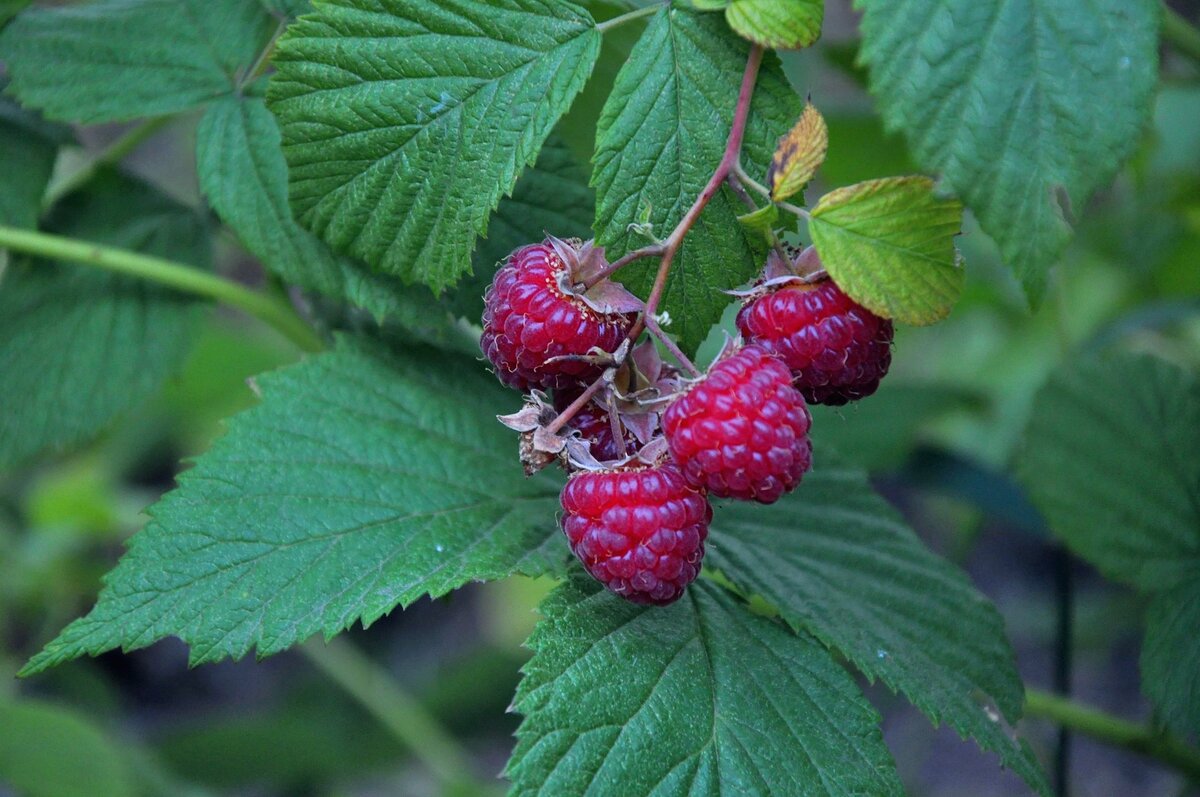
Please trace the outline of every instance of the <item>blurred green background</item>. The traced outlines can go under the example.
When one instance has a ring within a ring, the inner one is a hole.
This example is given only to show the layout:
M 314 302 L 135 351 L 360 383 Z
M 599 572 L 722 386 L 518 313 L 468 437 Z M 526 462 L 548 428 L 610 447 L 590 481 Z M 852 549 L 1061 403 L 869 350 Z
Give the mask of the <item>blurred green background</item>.
M 428 766 L 430 755 L 462 759 L 486 782 L 501 771 L 517 719 L 506 711 L 525 653 L 521 646 L 548 585 L 524 580 L 468 588 L 437 602 L 426 601 L 340 639 L 336 660 L 301 652 L 189 670 L 178 642 L 69 664 L 26 682 L 10 677 L 26 659 L 89 606 L 127 539 L 146 519 L 142 510 L 172 485 L 174 475 L 221 431 L 220 419 L 254 402 L 247 378 L 296 359 L 294 349 L 272 332 L 236 314 L 216 312 L 180 377 L 92 445 L 0 476 L 0 795 L 116 797 L 127 795 L 424 795 L 442 793 Z M 1200 369 L 1200 82 L 1196 67 L 1167 53 L 1152 125 L 1136 158 L 1078 216 L 1078 235 L 1056 270 L 1047 300 L 1032 313 L 989 239 L 970 220 L 960 242 L 968 272 L 967 293 L 948 321 L 933 327 L 898 331 L 892 372 L 875 398 L 845 409 L 818 408 L 814 436 L 864 466 L 932 548 L 962 565 L 1003 612 L 1027 684 L 1051 688 L 1069 649 L 1073 695 L 1126 718 L 1145 718 L 1150 710 L 1138 689 L 1141 601 L 1059 550 L 1010 474 L 1034 393 L 1058 365 L 1081 352 L 1114 348 L 1148 352 L 1194 371 Z M 789 78 L 818 104 L 829 122 L 831 145 L 817 190 L 913 170 L 900 140 L 885 135 L 853 65 L 856 23 L 847 3 L 829 2 L 825 37 L 815 49 L 785 57 Z M 998 772 L 995 761 L 879 688 L 869 692 L 885 716 L 885 735 L 912 795 L 1025 794 L 1017 777 Z M 1069 763 L 1072 795 L 1180 795 L 1185 787 L 1170 770 L 1078 738 Z M 194 176 L 194 119 L 182 118 L 136 151 L 126 165 L 187 203 L 201 206 Z M 218 251 L 218 270 L 253 283 L 263 279 L 257 264 L 225 233 Z M 67 171 L 122 133 L 117 125 L 79 131 L 85 148 L 66 153 L 58 170 Z M 388 712 L 442 729 L 416 751 L 388 727 Z M 1055 728 L 1029 721 L 1024 729 L 1048 767 L 1055 752 Z M 591 121 L 572 117 L 561 132 L 583 154 Z M 608 44 L 598 80 L 609 79 L 624 58 L 619 44 Z M 617 6 L 593 2 L 598 19 L 611 15 Z M 1175 5 L 1196 20 L 1196 4 Z

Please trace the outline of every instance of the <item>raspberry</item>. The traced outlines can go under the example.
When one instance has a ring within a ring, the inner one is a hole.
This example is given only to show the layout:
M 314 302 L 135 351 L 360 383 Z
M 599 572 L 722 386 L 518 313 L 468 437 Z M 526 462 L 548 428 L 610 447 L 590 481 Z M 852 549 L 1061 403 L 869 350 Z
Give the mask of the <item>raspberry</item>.
M 563 511 L 562 527 L 572 550 L 590 574 L 616 594 L 634 603 L 664 605 L 677 600 L 699 572 L 712 510 L 703 492 L 689 485 L 674 464 L 635 467 L 614 471 L 579 471 L 571 476 L 561 494 Z
M 631 327 L 631 316 L 623 314 L 601 314 L 577 297 L 564 293 L 559 280 L 569 269 L 551 244 L 547 242 L 522 247 L 514 251 L 498 271 L 486 294 L 481 347 L 502 382 L 521 391 L 533 388 L 560 388 L 594 379 L 600 375 L 602 366 L 578 358 L 547 362 L 550 358 L 568 355 L 587 355 L 593 346 L 610 353 L 617 349 Z
M 786 366 L 762 346 L 750 345 L 713 365 L 706 376 L 667 408 L 662 421 L 670 452 L 691 484 L 708 489 L 713 495 L 772 503 L 794 488 L 811 465 L 811 444 L 807 437 L 811 419 L 801 393 L 791 384 L 791 375 Z
M 877 316 L 851 299 L 831 279 L 813 284 L 791 283 L 751 300 L 741 308 L 735 321 L 746 341 L 761 345 L 781 357 L 793 373 L 796 385 L 809 403 L 840 405 L 869 396 L 876 391 L 891 362 L 892 322 Z
M 616 442 L 609 413 L 593 401 L 588 403 L 571 418 L 568 427 L 579 431 L 584 439 L 588 441 L 591 455 L 601 462 L 618 459 L 624 456 L 636 453 L 641 446 L 635 436 L 622 425 L 625 448 L 624 453 L 620 450 Z M 560 412 L 566 409 L 580 394 L 579 390 L 555 391 L 554 408 Z

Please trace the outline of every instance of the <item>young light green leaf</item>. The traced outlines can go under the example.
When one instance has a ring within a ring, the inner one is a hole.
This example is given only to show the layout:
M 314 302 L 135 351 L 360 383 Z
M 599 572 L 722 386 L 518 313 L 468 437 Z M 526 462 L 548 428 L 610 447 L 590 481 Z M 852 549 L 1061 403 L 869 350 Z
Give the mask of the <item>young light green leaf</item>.
M 796 629 L 810 633 L 849 659 L 863 674 L 901 692 L 936 724 L 945 723 L 990 751 L 1042 795 L 1050 791 L 1030 749 L 1014 739 L 1006 723 L 1015 723 L 1021 713 L 1023 690 L 999 614 L 957 568 L 928 551 L 892 509 L 870 488 L 862 472 L 845 467 L 825 454 L 793 495 L 770 507 L 731 505 L 718 510 L 711 529 L 707 563 L 721 572 L 744 594 L 762 596 Z
M 212 104 L 201 120 L 197 134 L 197 165 L 201 187 L 214 209 L 237 234 L 247 248 L 269 268 L 290 283 L 362 306 L 378 318 L 398 314 L 406 288 L 398 280 L 368 271 L 365 266 L 334 254 L 327 246 L 295 221 L 287 202 L 287 167 L 280 150 L 280 134 L 275 120 L 260 98 L 230 95 Z
M 962 228 L 962 205 L 956 200 L 935 195 L 933 181 L 919 175 L 867 181 L 835 190 L 823 196 L 813 210 L 809 230 L 826 270 L 847 294 L 878 315 L 914 325 L 929 325 L 944 318 L 962 293 L 965 277 L 953 240 Z
M 691 0 L 691 5 L 697 9 L 703 11 L 724 10 L 730 4 L 731 0 Z
M 7 98 L 0 96 L 0 172 L 3 176 L 3 189 L 0 193 L 0 224 L 29 228 L 35 227 L 40 213 L 42 197 L 54 167 L 60 143 L 69 139 L 69 131 L 45 123 Z
M 1168 727 L 1187 738 L 1200 733 L 1200 634 L 1196 633 L 1200 625 L 1200 568 L 1191 580 L 1171 589 L 1156 593 L 1150 604 L 1141 659 L 1143 689 L 1154 704 Z
M 49 118 L 89 124 L 180 112 L 232 91 L 241 70 L 249 66 L 271 35 L 276 22 L 258 3 L 247 0 L 98 0 L 83 4 L 25 11 L 0 33 L 0 60 L 7 62 L 13 91 L 26 106 L 42 109 Z
M 107 578 L 98 603 L 89 615 L 71 624 L 25 667 L 26 675 L 85 654 L 143 647 L 171 635 L 189 644 L 191 664 L 241 657 L 254 648 L 261 657 L 278 652 L 320 631 L 329 637 L 360 621 L 365 625 L 426 594 L 439 596 L 470 581 L 504 577 L 515 572 L 538 574 L 558 565 L 566 550 L 554 523 L 558 486 L 550 475 L 527 480 L 516 462 L 513 435 L 494 420 L 497 409 L 512 404 L 502 389 L 471 360 L 423 351 L 392 357 L 373 345 L 342 338 L 334 350 L 258 379 L 262 404 L 231 419 L 228 432 L 179 479 L 179 486 L 148 511 L 153 521 L 133 537 L 129 550 Z
M 133 797 L 138 794 L 122 750 L 105 732 L 75 712 L 37 701 L 0 699 L 0 785 L 12 788 L 25 797 Z
M 1200 382 L 1182 370 L 1152 358 L 1123 354 L 1105 358 L 1091 358 L 1067 364 L 1039 393 L 1031 412 L 1019 475 L 1056 536 L 1109 577 L 1149 590 L 1167 589 L 1194 579 L 1200 571 L 1200 438 Z
M 879 718 L 846 673 L 814 639 L 749 611 L 722 589 L 704 581 L 695 583 L 681 600 L 666 608 L 639 607 L 620 600 L 588 579 L 577 579 L 559 588 L 542 605 L 543 617 L 528 644 L 534 651 L 513 704 L 524 716 L 507 772 L 514 784 L 511 796 L 540 794 L 639 797 L 766 794 L 791 795 L 896 795 L 904 793 L 878 727 Z
M 628 228 L 643 208 L 648 209 L 655 232 L 664 238 L 682 218 L 719 164 L 730 128 L 749 46 L 730 31 L 718 16 L 677 8 L 664 8 L 650 21 L 630 60 L 620 72 L 599 124 L 592 185 L 597 188 L 596 229 L 598 241 L 613 259 L 646 243 Z M 736 220 L 743 207 L 728 189 L 722 189 L 713 199 L 684 242 L 675 261 L 661 307 L 674 319 L 669 331 L 677 335 L 684 349 L 692 352 L 702 342 L 729 302 L 723 291 L 746 281 L 761 268 L 765 249 L 758 235 L 742 229 Z M 789 87 L 775 56 L 766 54 L 753 97 L 742 160 L 750 170 L 764 174 L 777 141 L 800 112 L 800 100 Z M 621 271 L 619 280 L 641 295 L 648 293 L 657 267 L 643 260 Z
M 823 161 L 828 148 L 828 130 L 823 116 L 811 103 L 807 103 L 800 118 L 788 133 L 779 141 L 767 173 L 767 179 L 773 201 L 783 201 L 799 193 L 812 178 Z
M 823 20 L 824 0 L 730 0 L 725 10 L 726 19 L 730 27 L 743 37 L 764 47 L 780 49 L 798 49 L 810 46 L 820 37 Z
M 143 281 L 80 265 L 16 259 L 9 264 L 0 293 L 0 405 L 0 467 L 17 463 L 45 449 L 61 449 L 90 439 L 114 419 L 152 394 L 180 363 L 189 349 L 202 303 Z M 128 248 L 206 267 L 209 260 L 208 228 L 199 216 L 137 180 L 106 172 L 92 181 L 87 189 L 60 202 L 48 222 L 48 230 L 81 239 Z
M 561 238 L 577 237 L 585 240 L 591 237 L 591 225 L 595 205 L 594 192 L 588 187 L 585 170 L 569 146 L 556 135 L 552 135 L 543 147 L 535 165 L 525 170 L 518 181 L 511 197 L 503 199 L 490 220 L 487 238 L 480 241 L 472 259 L 473 274 L 460 282 L 447 299 L 447 304 L 457 314 L 477 324 L 483 311 L 483 295 L 493 279 L 498 264 L 518 247 L 541 240 L 549 233 Z
M 778 207 L 774 204 L 770 203 L 754 211 L 737 216 L 738 221 L 747 229 L 763 237 L 765 241 L 769 242 L 771 233 L 778 225 L 780 215 Z
M 1092 191 L 1108 182 L 1135 147 L 1148 117 L 1157 80 L 1158 0 L 1098 0 L 1084 4 L 1066 0 L 947 0 L 937 3 L 903 3 L 892 0 L 856 0 L 863 12 L 861 57 L 870 68 L 870 84 L 889 129 L 904 131 L 921 168 L 939 173 L 975 213 L 1035 303 L 1043 292 L 1047 271 L 1062 252 L 1070 236 L 1069 207 L 1082 208 Z
M 290 26 L 278 47 L 267 101 L 280 121 L 289 173 L 291 203 L 303 223 L 341 251 L 362 259 L 376 269 L 441 290 L 453 284 L 469 267 L 471 250 L 502 195 L 510 193 L 521 170 L 534 161 L 550 130 L 582 87 L 599 52 L 600 36 L 586 11 L 564 0 L 513 0 L 500 5 L 454 0 L 335 0 Z

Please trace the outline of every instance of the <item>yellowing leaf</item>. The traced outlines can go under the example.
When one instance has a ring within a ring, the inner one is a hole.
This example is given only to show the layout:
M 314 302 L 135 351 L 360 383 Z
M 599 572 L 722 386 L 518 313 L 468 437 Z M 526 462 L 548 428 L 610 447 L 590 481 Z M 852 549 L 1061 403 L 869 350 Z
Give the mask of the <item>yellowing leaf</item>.
M 798 193 L 812 178 L 824 159 L 828 148 L 828 131 L 824 118 L 810 102 L 805 107 L 801 117 L 788 133 L 780 139 L 768 172 L 768 182 L 773 200 L 782 201 Z
M 727 23 L 742 37 L 765 47 L 788 49 L 798 49 L 810 46 L 819 38 L 823 19 L 824 0 L 731 0 L 725 11 Z
M 952 240 L 961 229 L 962 205 L 957 199 L 936 196 L 932 180 L 920 175 L 867 181 L 833 191 L 822 198 L 812 212 L 809 231 L 826 270 L 848 295 L 877 314 L 910 324 L 928 325 L 944 318 L 963 291 L 964 275 Z

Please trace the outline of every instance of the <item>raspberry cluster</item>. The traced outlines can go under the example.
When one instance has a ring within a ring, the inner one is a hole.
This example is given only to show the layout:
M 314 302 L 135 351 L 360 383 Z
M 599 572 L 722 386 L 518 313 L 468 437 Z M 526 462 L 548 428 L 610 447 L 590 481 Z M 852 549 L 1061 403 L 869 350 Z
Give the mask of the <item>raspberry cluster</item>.
M 503 263 L 486 295 L 481 346 L 501 382 L 528 393 L 525 410 L 500 419 L 522 434 L 521 458 L 530 472 L 559 459 L 571 473 L 561 495 L 562 527 L 570 547 L 587 572 L 615 593 L 635 603 L 666 604 L 678 599 L 699 573 L 712 511 L 708 496 L 773 503 L 795 488 L 812 465 L 808 403 L 842 404 L 872 394 L 889 366 L 892 324 L 853 302 L 829 279 L 811 281 L 792 274 L 764 278 L 740 310 L 736 322 L 744 340 L 731 343 L 706 373 L 688 380 L 660 359 L 652 342 L 629 348 L 640 303 L 617 284 L 603 278 L 608 271 L 602 251 L 591 245 L 551 239 L 518 249 Z M 552 403 L 541 390 L 553 390 Z

